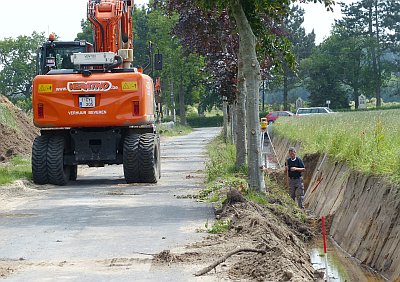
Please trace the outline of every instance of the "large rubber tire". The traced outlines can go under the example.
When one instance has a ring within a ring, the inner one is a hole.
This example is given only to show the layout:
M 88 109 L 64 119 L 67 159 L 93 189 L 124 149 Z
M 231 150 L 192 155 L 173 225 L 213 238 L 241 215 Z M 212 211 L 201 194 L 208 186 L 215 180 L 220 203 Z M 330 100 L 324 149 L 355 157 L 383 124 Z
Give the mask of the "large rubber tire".
M 49 140 L 49 136 L 44 135 L 36 137 L 33 143 L 32 148 L 32 174 L 33 182 L 40 185 L 47 184 L 48 182 L 47 159 L 47 151 Z
M 59 185 L 61 186 L 66 185 L 70 177 L 70 167 L 65 165 L 64 166 L 63 158 L 65 143 L 64 137 L 60 136 L 51 136 L 48 143 L 47 158 L 47 163 L 48 179 L 50 184 Z
M 125 137 L 123 148 L 123 164 L 124 176 L 127 183 L 137 183 L 141 182 L 140 179 L 140 172 L 139 168 L 141 164 L 140 165 L 139 150 L 139 144 L 140 134 L 130 134 Z
M 77 179 L 78 166 L 76 165 L 71 165 L 70 168 L 70 174 L 69 179 L 72 181 L 76 181 Z
M 157 144 L 158 139 L 156 134 L 151 133 L 147 133 L 140 136 L 139 147 L 141 163 L 140 168 L 140 174 L 141 182 L 146 183 L 157 183 L 159 176 L 159 147 Z

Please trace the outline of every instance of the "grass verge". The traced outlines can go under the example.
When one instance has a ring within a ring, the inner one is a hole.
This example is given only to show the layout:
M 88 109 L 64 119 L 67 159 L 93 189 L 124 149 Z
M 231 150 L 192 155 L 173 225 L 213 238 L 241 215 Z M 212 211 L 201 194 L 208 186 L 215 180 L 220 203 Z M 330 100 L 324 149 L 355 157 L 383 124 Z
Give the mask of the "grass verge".
M 398 170 L 398 162 L 397 157 L 400 152 L 400 117 L 400 109 L 394 110 L 361 112 L 351 112 L 299 117 L 279 120 L 274 125 L 274 132 L 291 140 L 301 141 L 302 145 L 302 154 L 311 153 L 318 153 L 322 154 L 327 153 L 336 160 L 346 162 L 354 169 L 367 174 L 381 175 L 387 177 L 391 180 L 396 182 L 400 182 L 400 170 Z
M 286 191 L 275 182 L 270 180 L 268 176 L 266 178 L 267 193 L 258 193 L 248 189 L 247 178 L 247 172 L 243 169 L 235 170 L 235 161 L 236 153 L 234 145 L 224 143 L 222 136 L 218 136 L 207 147 L 209 159 L 206 165 L 207 179 L 207 187 L 199 194 L 199 199 L 213 203 L 216 208 L 220 208 L 226 198 L 226 195 L 230 188 L 234 188 L 242 193 L 248 201 L 255 202 L 270 209 L 273 213 L 287 221 L 305 222 L 305 215 L 297 206 Z M 222 222 L 216 222 L 217 228 L 213 228 L 222 232 L 226 231 L 226 228 L 219 228 Z M 206 230 L 211 233 L 210 229 Z
M 162 136 L 175 136 L 184 135 L 188 134 L 194 130 L 189 126 L 184 126 L 177 124 L 170 125 L 168 124 L 161 124 L 157 126 L 159 131 Z
M 0 185 L 8 184 L 11 183 L 16 180 L 21 179 L 31 179 L 32 177 L 31 167 L 31 163 L 30 161 L 19 156 L 13 158 L 10 162 L 3 164 L 0 165 Z

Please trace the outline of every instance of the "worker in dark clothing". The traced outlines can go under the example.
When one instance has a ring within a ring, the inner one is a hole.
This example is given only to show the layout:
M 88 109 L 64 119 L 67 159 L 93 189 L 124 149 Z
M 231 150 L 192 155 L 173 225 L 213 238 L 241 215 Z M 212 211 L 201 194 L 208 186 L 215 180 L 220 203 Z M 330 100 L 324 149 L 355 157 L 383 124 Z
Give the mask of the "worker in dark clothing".
M 289 150 L 289 157 L 286 162 L 285 166 L 288 174 L 289 180 L 290 196 L 295 202 L 297 197 L 297 203 L 300 209 L 304 209 L 304 186 L 303 182 L 302 173 L 306 170 L 302 159 L 296 156 L 296 149 L 292 146 Z

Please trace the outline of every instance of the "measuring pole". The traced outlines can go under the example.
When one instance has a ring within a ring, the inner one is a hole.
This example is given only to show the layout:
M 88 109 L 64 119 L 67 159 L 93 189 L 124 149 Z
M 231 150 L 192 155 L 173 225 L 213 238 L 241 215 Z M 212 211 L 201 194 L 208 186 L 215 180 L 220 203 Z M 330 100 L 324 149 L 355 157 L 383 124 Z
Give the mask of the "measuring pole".
M 325 262 L 326 282 L 327 281 L 329 282 L 328 262 L 327 255 L 327 250 L 326 233 L 325 222 L 325 218 L 323 215 L 321 219 L 322 223 L 322 227 L 323 243 L 324 248 Z

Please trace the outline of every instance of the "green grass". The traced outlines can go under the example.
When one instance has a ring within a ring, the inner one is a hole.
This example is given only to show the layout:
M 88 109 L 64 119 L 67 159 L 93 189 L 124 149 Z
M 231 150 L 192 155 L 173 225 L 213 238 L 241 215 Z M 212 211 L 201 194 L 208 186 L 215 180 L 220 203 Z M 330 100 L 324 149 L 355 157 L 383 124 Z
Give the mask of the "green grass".
M 230 188 L 234 188 L 241 192 L 247 200 L 269 207 L 278 216 L 290 218 L 294 221 L 299 221 L 304 222 L 305 218 L 304 214 L 297 206 L 286 191 L 276 183 L 270 180 L 266 177 L 266 181 L 267 193 L 257 193 L 248 189 L 247 174 L 245 170 L 241 169 L 235 169 L 235 146 L 228 144 L 224 144 L 222 136 L 217 136 L 208 146 L 209 160 L 206 165 L 207 179 L 207 188 L 200 192 L 199 199 L 214 203 L 216 208 L 220 208 L 223 202 L 226 198 L 226 194 Z
M 209 160 L 206 165 L 207 173 L 207 181 L 210 182 L 215 181 L 217 178 L 230 176 L 236 171 L 235 166 L 236 153 L 235 146 L 231 144 L 223 144 L 223 137 L 224 136 L 220 135 L 212 141 L 207 147 L 209 155 Z
M 14 115 L 6 105 L 0 103 L 0 124 L 2 124 L 9 127 L 17 130 L 17 125 L 16 120 Z
M 393 109 L 393 110 L 358 112 L 346 112 L 329 115 L 307 116 L 283 119 L 278 120 L 273 127 L 274 133 L 284 136 L 292 140 L 300 140 L 302 144 L 301 148 L 302 154 L 311 153 L 326 153 L 335 160 L 347 162 L 352 168 L 364 173 L 384 176 L 395 182 L 400 182 L 400 174 L 398 158 L 400 154 L 400 109 Z
M 184 135 L 188 134 L 194 130 L 189 126 L 183 126 L 178 124 L 171 126 L 161 124 L 157 126 L 157 127 L 159 131 L 162 136 L 175 136 Z
M 211 227 L 209 227 L 206 225 L 207 232 L 213 234 L 217 234 L 227 232 L 229 228 L 231 222 L 229 221 L 231 220 L 216 220 Z
M 18 156 L 14 158 L 8 163 L 2 164 L 0 166 L 0 185 L 8 184 L 11 183 L 16 180 L 21 179 L 32 179 L 31 165 L 30 161 Z

